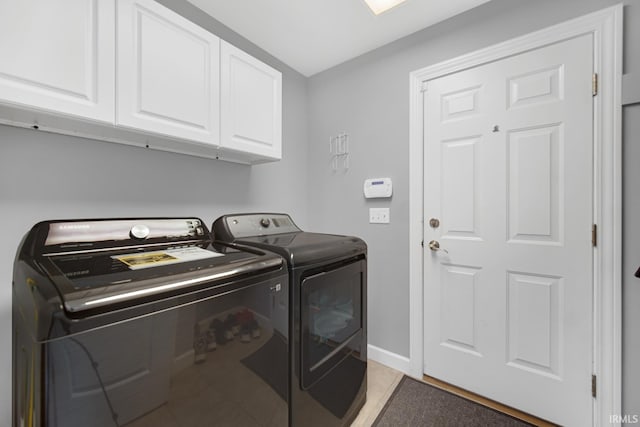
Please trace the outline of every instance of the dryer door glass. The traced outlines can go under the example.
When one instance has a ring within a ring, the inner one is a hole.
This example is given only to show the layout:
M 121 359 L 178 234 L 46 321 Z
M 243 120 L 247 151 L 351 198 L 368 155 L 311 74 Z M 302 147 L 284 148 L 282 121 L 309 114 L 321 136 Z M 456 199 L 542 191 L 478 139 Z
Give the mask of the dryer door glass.
M 333 367 L 351 353 L 360 351 L 362 332 L 362 303 L 364 272 L 364 262 L 359 261 L 339 268 L 309 276 L 302 281 L 301 323 L 302 343 L 302 374 L 303 388 L 309 387 Z

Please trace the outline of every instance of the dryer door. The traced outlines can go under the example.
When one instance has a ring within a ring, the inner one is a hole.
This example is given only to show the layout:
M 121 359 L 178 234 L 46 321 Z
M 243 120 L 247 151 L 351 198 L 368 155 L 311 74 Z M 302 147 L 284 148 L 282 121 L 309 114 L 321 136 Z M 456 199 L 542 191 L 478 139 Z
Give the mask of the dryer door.
M 366 263 L 361 260 L 344 266 L 315 274 L 304 278 L 301 285 L 301 352 L 302 388 L 307 389 L 353 352 L 360 352 L 363 341 L 363 314 L 362 305 Z

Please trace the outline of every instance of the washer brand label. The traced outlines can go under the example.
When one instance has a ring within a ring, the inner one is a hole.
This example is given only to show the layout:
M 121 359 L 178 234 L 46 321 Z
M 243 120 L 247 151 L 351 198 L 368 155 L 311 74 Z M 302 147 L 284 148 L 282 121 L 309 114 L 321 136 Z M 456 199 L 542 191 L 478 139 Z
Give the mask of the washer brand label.
M 91 226 L 88 224 L 60 224 L 57 229 L 64 230 L 74 230 L 89 229 Z
M 83 270 L 66 273 L 65 272 L 65 276 L 70 278 L 88 274 L 91 271 L 87 269 L 88 270 Z

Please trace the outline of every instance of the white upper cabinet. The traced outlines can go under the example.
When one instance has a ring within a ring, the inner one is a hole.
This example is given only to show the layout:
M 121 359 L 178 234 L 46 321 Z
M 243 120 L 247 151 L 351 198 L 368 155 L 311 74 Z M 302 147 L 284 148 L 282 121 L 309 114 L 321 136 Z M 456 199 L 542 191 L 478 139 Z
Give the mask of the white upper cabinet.
M 115 8 L 113 0 L 16 0 L 0 2 L 0 102 L 44 110 L 106 122 L 114 123 L 114 80 L 115 58 L 114 16 Z
M 117 71 L 118 93 L 117 124 L 138 130 L 144 130 L 158 134 L 214 145 L 219 145 L 219 119 L 220 115 L 219 84 L 219 38 L 152 0 L 118 0 L 117 31 L 118 61 Z
M 282 151 L 282 77 L 281 73 L 153 0 L 0 0 L 0 123 L 98 139 L 162 150 L 249 164 L 280 160 Z
M 282 150 L 281 146 L 282 134 L 282 76 L 280 72 L 224 41 L 221 41 L 220 63 L 221 64 L 221 148 L 250 153 L 270 159 L 280 159 Z

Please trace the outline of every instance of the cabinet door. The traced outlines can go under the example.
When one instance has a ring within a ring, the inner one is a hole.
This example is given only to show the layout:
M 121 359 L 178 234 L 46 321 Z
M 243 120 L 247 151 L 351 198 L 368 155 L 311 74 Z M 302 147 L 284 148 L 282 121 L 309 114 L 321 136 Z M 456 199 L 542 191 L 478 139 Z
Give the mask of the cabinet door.
M 114 98 L 115 49 L 114 26 L 115 5 L 113 0 L 18 0 L 20 1 L 0 1 L 0 102 L 19 105 L 113 123 L 114 119 Z
M 221 146 L 229 149 L 256 154 L 262 156 L 277 159 L 281 159 L 282 119 L 282 77 L 281 73 L 223 40 L 221 46 Z
M 118 0 L 118 61 L 117 84 L 118 99 L 117 120 L 118 125 L 184 139 L 217 145 L 219 140 L 219 38 L 152 0 Z

